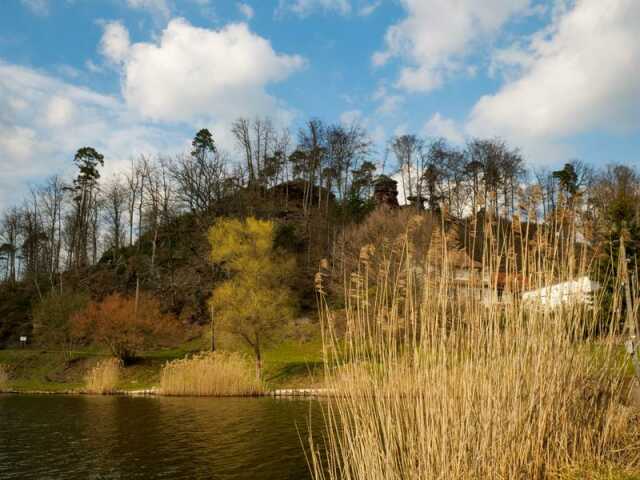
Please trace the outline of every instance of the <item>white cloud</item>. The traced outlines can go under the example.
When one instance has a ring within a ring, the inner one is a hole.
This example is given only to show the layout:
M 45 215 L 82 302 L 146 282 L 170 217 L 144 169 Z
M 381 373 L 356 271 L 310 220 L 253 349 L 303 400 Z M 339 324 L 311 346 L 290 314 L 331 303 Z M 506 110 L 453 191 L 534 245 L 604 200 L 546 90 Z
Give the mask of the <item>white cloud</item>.
M 363 119 L 363 115 L 362 111 L 358 110 L 352 110 L 343 112 L 340 116 L 340 123 L 347 126 L 354 124 L 361 123 Z
M 640 3 L 636 0 L 578 0 L 571 7 L 560 10 L 551 26 L 533 37 L 527 48 L 512 56 L 519 72 L 516 78 L 506 83 L 497 93 L 482 97 L 474 107 L 469 120 L 468 129 L 472 134 L 487 136 L 500 135 L 519 143 L 531 144 L 545 142 L 556 142 L 567 136 L 594 130 L 625 131 L 640 128 L 640 43 L 637 36 L 640 31 Z
M 78 87 L 42 72 L 0 61 L 0 209 L 11 201 L 17 201 L 26 188 L 26 181 L 55 173 L 64 173 L 72 170 L 72 158 L 77 149 L 86 145 L 94 146 L 106 156 L 106 173 L 116 170 L 132 155 L 162 151 L 168 153 L 180 151 L 187 135 L 173 129 L 166 129 L 159 126 L 146 124 L 130 112 L 122 101 L 114 97 L 97 93 L 89 89 Z
M 63 127 L 68 125 L 73 119 L 75 109 L 73 103 L 68 97 L 60 96 L 54 96 L 47 103 L 45 115 L 45 121 L 48 126 L 55 127 Z
M 30 10 L 34 14 L 40 16 L 45 16 L 49 14 L 49 4 L 48 0 L 20 0 L 21 4 Z
M 121 22 L 114 21 L 106 23 L 104 27 L 104 32 L 100 42 L 100 52 L 111 62 L 115 64 L 122 63 L 126 58 L 129 52 L 130 46 L 129 34 L 127 30 Z
M 395 113 L 405 101 L 404 96 L 396 94 L 390 93 L 385 85 L 381 84 L 375 91 L 372 96 L 372 100 L 379 102 L 376 113 L 389 115 Z
M 277 13 L 290 12 L 302 17 L 305 17 L 316 11 L 331 12 L 335 12 L 344 15 L 349 15 L 353 9 L 349 0 L 280 0 Z
M 368 16 L 374 13 L 382 4 L 382 0 L 377 0 L 370 2 L 362 2 L 358 10 L 358 15 L 363 17 Z
M 465 138 L 457 123 L 451 119 L 444 117 L 437 111 L 424 126 L 424 130 L 427 135 L 434 137 L 441 137 L 456 145 L 464 144 Z
M 376 111 L 377 113 L 389 115 L 397 112 L 404 102 L 405 98 L 401 95 L 391 94 L 393 95 L 387 95 L 381 98 L 381 102 Z
M 93 62 L 93 60 L 89 59 L 85 61 L 85 66 L 88 71 L 92 73 L 101 73 L 104 71 L 102 67 Z
M 531 66 L 533 59 L 529 52 L 525 51 L 520 45 L 516 43 L 508 47 L 496 49 L 492 54 L 488 70 L 488 73 L 491 78 L 501 75 L 507 79 L 512 79 L 516 76 L 525 68 Z
M 255 14 L 254 10 L 250 5 L 245 3 L 239 2 L 238 4 L 237 2 L 237 7 L 241 14 L 248 20 L 254 19 L 253 18 Z
M 166 19 L 170 18 L 171 13 L 171 9 L 169 4 L 167 0 L 127 0 L 127 4 L 132 8 L 146 10 L 154 14 Z
M 18 161 L 22 162 L 27 159 L 34 153 L 38 153 L 39 149 L 37 145 L 37 140 L 35 131 L 25 127 L 12 126 L 8 125 L 0 130 L 0 150 L 7 159 L 11 159 L 12 163 Z M 3 169 L 9 170 L 10 164 L 2 165 Z
M 496 35 L 510 18 L 519 13 L 527 12 L 531 0 L 459 0 L 455 2 L 448 0 L 400 0 L 407 13 L 407 17 L 387 30 L 385 37 L 385 49 L 375 53 L 372 59 L 374 65 L 381 66 L 395 56 L 405 61 L 396 85 L 410 91 L 428 91 L 441 86 L 448 76 L 464 67 L 464 59 L 472 48 Z
M 219 30 L 211 30 L 194 27 L 183 19 L 175 19 L 170 22 L 156 43 L 134 43 L 128 50 L 122 66 L 122 90 L 124 98 L 130 107 L 144 116 L 155 121 L 192 122 L 231 120 L 242 115 L 250 116 L 268 114 L 276 117 L 289 115 L 279 101 L 266 92 L 267 85 L 284 79 L 306 65 L 301 56 L 280 54 L 274 51 L 269 41 L 251 32 L 245 23 L 230 24 Z

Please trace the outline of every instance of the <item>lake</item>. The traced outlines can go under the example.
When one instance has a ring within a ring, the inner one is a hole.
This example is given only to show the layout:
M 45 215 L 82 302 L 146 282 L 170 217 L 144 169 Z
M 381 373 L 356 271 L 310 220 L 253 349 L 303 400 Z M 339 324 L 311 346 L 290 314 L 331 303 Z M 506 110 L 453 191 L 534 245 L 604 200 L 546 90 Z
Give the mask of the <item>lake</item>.
M 323 419 L 318 401 L 263 398 L 235 398 L 231 399 L 203 398 L 90 396 L 24 396 L 0 395 L 0 479 L 122 479 L 145 478 L 198 479 L 310 479 L 305 456 L 309 418 L 316 429 Z

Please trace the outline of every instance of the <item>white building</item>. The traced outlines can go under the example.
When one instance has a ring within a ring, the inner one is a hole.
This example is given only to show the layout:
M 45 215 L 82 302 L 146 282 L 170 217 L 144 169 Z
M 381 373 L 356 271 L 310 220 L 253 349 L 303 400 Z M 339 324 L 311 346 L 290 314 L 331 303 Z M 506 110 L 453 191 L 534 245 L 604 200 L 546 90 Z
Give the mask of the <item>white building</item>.
M 592 304 L 593 294 L 600 290 L 601 286 L 598 282 L 592 281 L 589 277 L 585 276 L 575 280 L 564 282 L 525 292 L 521 295 L 523 303 L 535 303 L 546 307 L 553 308 L 574 303 L 583 304 Z

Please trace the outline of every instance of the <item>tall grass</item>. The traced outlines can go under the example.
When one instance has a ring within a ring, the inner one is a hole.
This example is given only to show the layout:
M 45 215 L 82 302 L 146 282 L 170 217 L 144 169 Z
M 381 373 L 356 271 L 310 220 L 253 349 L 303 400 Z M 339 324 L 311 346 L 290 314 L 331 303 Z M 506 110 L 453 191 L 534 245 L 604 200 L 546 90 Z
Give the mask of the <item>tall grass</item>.
M 310 438 L 314 452 L 309 461 L 315 478 L 360 480 L 474 478 L 551 478 L 576 465 L 613 463 L 629 467 L 640 464 L 638 417 L 627 404 L 628 386 L 616 353 L 619 315 L 606 320 L 610 332 L 595 343 L 589 339 L 596 328 L 599 297 L 592 308 L 574 301 L 554 309 L 521 304 L 516 290 L 545 285 L 587 274 L 589 267 L 586 254 L 541 235 L 535 242 L 516 253 L 514 243 L 487 241 L 482 269 L 463 286 L 457 282 L 449 262 L 450 246 L 444 236 L 432 240 L 427 260 L 417 259 L 410 243 L 402 242 L 380 256 L 385 261 L 371 262 L 372 248 L 363 247 L 358 272 L 353 274 L 346 296 L 346 334 L 338 338 L 335 325 L 336 313 L 329 308 L 320 284 L 321 313 L 328 384 L 339 394 L 326 405 L 326 441 L 322 448 Z M 496 291 L 498 272 L 511 272 L 513 278 L 511 302 L 498 302 Z M 520 257 L 516 275 L 514 259 Z
M 85 386 L 84 390 L 86 393 L 106 395 L 114 393 L 119 379 L 122 362 L 114 357 L 109 359 L 100 361 L 89 371 L 85 377 Z
M 2 364 L 0 364 L 0 392 L 7 389 L 8 388 L 9 378 L 8 369 Z
M 166 395 L 201 396 L 252 396 L 264 393 L 264 386 L 256 377 L 255 372 L 250 363 L 245 357 L 238 354 L 217 353 L 204 353 L 188 358 L 176 360 L 165 364 L 161 373 L 161 392 Z

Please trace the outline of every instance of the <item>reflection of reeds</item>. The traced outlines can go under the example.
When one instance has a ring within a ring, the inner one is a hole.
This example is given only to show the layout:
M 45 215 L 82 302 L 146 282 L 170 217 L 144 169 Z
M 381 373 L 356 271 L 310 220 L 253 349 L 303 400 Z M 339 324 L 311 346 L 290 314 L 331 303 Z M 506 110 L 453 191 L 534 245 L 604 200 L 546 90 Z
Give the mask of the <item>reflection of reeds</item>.
M 85 392 L 93 394 L 109 394 L 114 393 L 119 379 L 121 366 L 121 361 L 115 358 L 112 358 L 100 361 L 91 369 L 85 377 Z
M 0 364 L 0 392 L 8 388 L 9 378 L 8 369 L 2 364 Z
M 441 261 L 427 260 L 431 265 L 415 265 L 409 248 L 382 261 L 374 284 L 368 284 L 370 257 L 365 259 L 346 295 L 347 328 L 343 337 L 336 334 L 334 314 L 320 292 L 324 347 L 329 388 L 339 392 L 326 406 L 326 443 L 323 454 L 315 444 L 311 464 L 315 479 L 548 478 L 577 465 L 596 465 L 608 462 L 624 466 L 640 463 L 638 442 L 640 434 L 630 409 L 624 406 L 628 390 L 614 348 L 614 337 L 621 318 L 608 319 L 609 335 L 593 340 L 598 303 L 592 308 L 574 300 L 558 308 L 534 308 L 519 301 L 518 289 L 539 286 L 587 274 L 586 257 L 551 239 L 518 254 L 520 263 L 517 273 L 508 241 L 497 248 L 489 235 L 480 273 L 461 286 L 448 266 L 446 238 L 441 245 L 431 244 L 441 252 Z M 496 292 L 498 273 L 511 279 L 512 296 L 487 295 L 485 289 Z
M 264 386 L 256 377 L 255 372 L 246 358 L 238 354 L 216 353 L 199 354 L 193 357 L 173 361 L 166 364 L 163 368 L 161 374 L 161 391 L 167 395 L 204 396 L 252 396 L 264 393 Z

